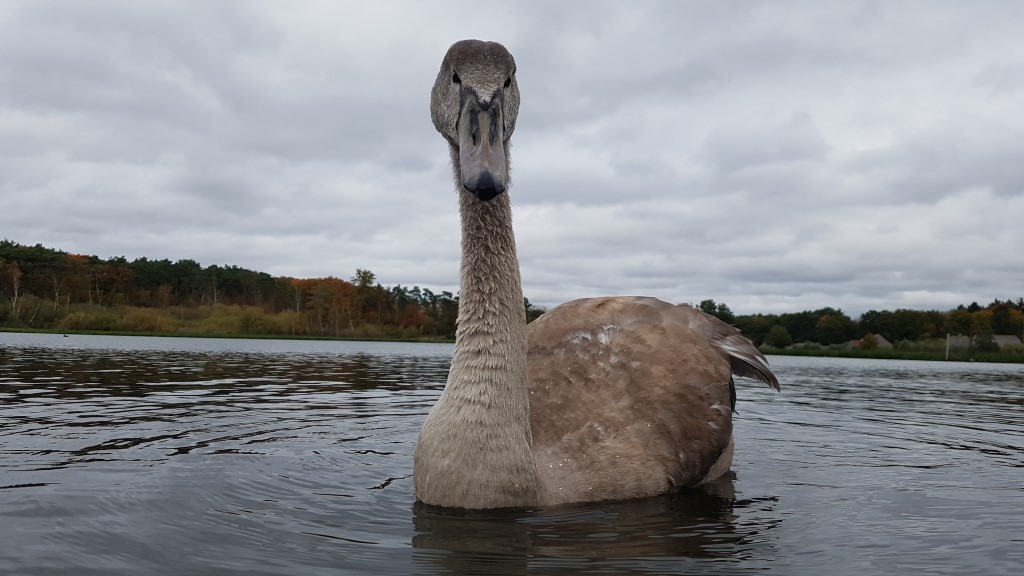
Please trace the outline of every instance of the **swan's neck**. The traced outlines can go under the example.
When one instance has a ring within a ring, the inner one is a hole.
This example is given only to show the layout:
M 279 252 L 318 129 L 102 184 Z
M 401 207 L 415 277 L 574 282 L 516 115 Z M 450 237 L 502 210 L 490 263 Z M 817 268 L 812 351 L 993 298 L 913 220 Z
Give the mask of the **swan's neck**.
M 523 414 L 523 424 L 528 427 L 526 384 L 526 323 L 519 268 L 511 218 L 511 209 L 508 196 L 503 194 L 487 202 L 481 202 L 469 193 L 460 192 L 460 207 L 462 222 L 462 256 L 458 322 L 452 374 L 447 385 L 455 391 L 464 387 L 477 388 L 502 396 L 503 401 L 514 402 Z
M 488 398 L 493 403 L 503 407 L 501 414 L 490 414 L 489 418 L 522 429 L 529 436 L 529 413 L 527 383 L 527 345 L 525 313 L 509 196 L 506 192 L 487 202 L 481 201 L 459 186 L 459 198 L 462 234 L 461 240 L 462 254 L 458 322 L 452 365 L 445 393 L 468 399 Z M 457 149 L 451 149 L 455 178 L 458 183 L 460 171 Z
M 460 210 L 462 225 L 462 253 L 458 324 L 453 360 L 444 393 L 425 421 L 417 447 L 414 475 L 418 499 L 431 504 L 471 508 L 486 508 L 534 505 L 537 501 L 537 475 L 532 451 L 526 357 L 527 349 L 525 312 L 508 194 L 502 194 L 485 203 L 460 188 Z M 453 154 L 457 183 L 459 171 L 457 155 Z

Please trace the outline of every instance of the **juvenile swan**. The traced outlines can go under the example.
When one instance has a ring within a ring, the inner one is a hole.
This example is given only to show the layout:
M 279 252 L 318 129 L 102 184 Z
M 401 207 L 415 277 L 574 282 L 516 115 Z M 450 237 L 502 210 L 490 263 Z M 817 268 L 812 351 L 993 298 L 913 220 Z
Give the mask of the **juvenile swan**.
M 713 480 L 728 471 L 732 458 L 732 409 L 736 400 L 732 374 L 755 378 L 778 389 L 778 381 L 757 349 L 736 329 L 693 308 L 644 297 L 608 297 L 576 300 L 553 308 L 527 327 L 508 195 L 510 138 L 515 128 L 520 99 L 513 56 L 499 43 L 465 40 L 452 45 L 445 56 L 431 94 L 431 114 L 434 125 L 449 144 L 460 208 L 462 231 L 461 291 L 455 349 L 446 388 L 422 426 L 414 458 L 415 497 L 427 504 L 473 509 L 536 506 L 648 496 Z

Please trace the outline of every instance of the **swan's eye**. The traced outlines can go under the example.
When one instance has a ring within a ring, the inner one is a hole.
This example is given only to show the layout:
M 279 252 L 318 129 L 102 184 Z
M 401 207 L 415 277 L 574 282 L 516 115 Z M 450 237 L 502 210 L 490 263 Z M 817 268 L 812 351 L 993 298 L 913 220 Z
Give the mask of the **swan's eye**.
M 509 88 L 511 84 L 511 76 L 509 76 L 504 83 L 504 88 Z
M 460 84 L 461 83 L 461 79 L 457 73 L 453 73 L 452 78 L 452 82 L 456 84 Z

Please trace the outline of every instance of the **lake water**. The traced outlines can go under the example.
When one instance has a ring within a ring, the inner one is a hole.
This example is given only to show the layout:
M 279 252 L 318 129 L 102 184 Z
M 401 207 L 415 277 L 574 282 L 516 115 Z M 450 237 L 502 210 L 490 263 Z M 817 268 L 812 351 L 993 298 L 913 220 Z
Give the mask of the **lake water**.
M 419 425 L 444 386 L 451 345 L 0 334 L 0 574 L 560 574 L 578 572 L 616 574 L 1024 574 L 1024 366 L 782 357 L 770 358 L 784 389 L 780 394 L 750 380 L 738 381 L 735 476 L 705 489 L 643 500 L 514 512 L 452 513 L 415 505 L 410 467 Z

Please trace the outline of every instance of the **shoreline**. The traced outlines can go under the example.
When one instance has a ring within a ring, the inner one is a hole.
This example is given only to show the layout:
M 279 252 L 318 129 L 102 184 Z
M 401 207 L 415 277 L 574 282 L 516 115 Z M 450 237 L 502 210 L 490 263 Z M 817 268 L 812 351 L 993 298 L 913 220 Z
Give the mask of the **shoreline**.
M 409 338 L 358 336 L 321 336 L 274 334 L 254 334 L 128 331 L 84 330 L 60 330 L 0 327 L 0 333 L 50 334 L 55 335 L 97 335 L 135 337 L 196 338 L 252 340 L 342 341 L 363 342 L 428 343 L 453 344 L 455 339 L 423 337 Z M 981 352 L 953 351 L 947 360 L 944 351 L 916 350 L 877 350 L 781 349 L 764 347 L 760 351 L 766 355 L 789 356 L 854 358 L 890 360 L 908 360 L 948 362 L 975 362 L 1013 364 L 1024 364 L 1024 352 Z
M 766 355 L 819 357 L 856 358 L 891 360 L 907 360 L 949 362 L 976 362 L 1010 364 L 1024 364 L 1024 353 L 1011 351 L 1003 352 L 976 352 L 970 353 L 965 350 L 951 351 L 948 360 L 944 351 L 920 350 L 872 350 L 868 351 L 856 350 L 802 349 L 788 349 L 762 348 L 761 352 Z
M 248 340 L 287 340 L 310 341 L 350 341 L 412 343 L 454 343 L 454 339 L 422 337 L 414 338 L 405 338 L 358 336 L 319 336 L 276 334 L 243 334 L 221 333 L 177 332 L 119 331 L 93 330 L 59 330 L 0 327 L 0 333 L 50 334 L 55 335 L 85 335 L 141 337 L 188 338 L 231 339 Z

